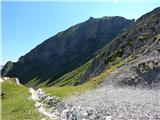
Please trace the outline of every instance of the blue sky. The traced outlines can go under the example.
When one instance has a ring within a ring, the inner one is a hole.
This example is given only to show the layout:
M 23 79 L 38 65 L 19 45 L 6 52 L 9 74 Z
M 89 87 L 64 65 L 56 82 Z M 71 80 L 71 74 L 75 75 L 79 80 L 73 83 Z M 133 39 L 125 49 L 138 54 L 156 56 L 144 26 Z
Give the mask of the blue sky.
M 46 2 L 42 1 L 38 1 L 26 2 L 21 2 L 15 1 L 10 0 L 1 2 L 1 42 L 2 46 L 1 51 L 2 59 L 0 64 L 4 64 L 5 62 L 9 60 L 13 61 L 17 61 L 20 56 L 24 55 L 40 43 L 59 32 L 64 30 L 71 26 L 84 21 L 90 17 L 115 16 L 122 16 L 129 19 L 136 19 L 145 13 L 148 12 L 157 7 L 160 6 L 159 0 L 143 0 L 139 2 L 135 0 L 130 0 L 130 2 L 126 0 L 99 0 L 99 2 L 88 0 L 88 2 L 83 0 L 83 1 L 79 0 L 79 1 L 70 0 L 69 2 L 65 2 L 61 0 L 61 2 L 51 1 Z

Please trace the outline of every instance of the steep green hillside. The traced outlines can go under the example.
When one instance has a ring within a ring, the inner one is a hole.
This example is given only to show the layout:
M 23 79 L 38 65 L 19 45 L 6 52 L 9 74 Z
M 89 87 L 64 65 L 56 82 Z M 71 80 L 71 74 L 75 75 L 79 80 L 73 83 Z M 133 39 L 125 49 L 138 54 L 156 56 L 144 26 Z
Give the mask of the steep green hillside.
M 31 100 L 28 100 L 29 96 L 30 96 L 29 93 L 28 88 L 22 85 L 16 85 L 16 83 L 10 80 L 9 80 L 2 82 L 1 87 L 1 89 L 5 91 L 5 95 L 1 97 L 1 108 L 2 120 L 40 120 L 40 115 L 35 111 L 34 104 Z

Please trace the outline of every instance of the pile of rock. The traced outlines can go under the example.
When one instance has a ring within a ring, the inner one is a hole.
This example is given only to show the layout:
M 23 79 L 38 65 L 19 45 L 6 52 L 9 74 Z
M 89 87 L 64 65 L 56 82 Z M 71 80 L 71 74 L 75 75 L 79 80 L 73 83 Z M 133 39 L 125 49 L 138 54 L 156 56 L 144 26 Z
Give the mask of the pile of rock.
M 59 98 L 55 97 L 50 97 L 49 95 L 45 94 L 43 90 L 41 89 L 35 90 L 32 88 L 30 88 L 29 91 L 31 94 L 31 99 L 35 101 L 35 107 L 39 113 L 41 113 L 43 116 L 44 117 L 48 119 L 48 118 L 52 120 L 58 120 L 58 115 L 59 113 L 54 110 L 52 110 L 55 105 L 59 102 L 60 102 Z
M 5 96 L 6 93 L 5 90 L 0 90 L 0 93 L 1 97 Z
M 97 110 L 90 107 L 84 107 L 86 108 L 76 105 L 74 105 L 70 103 L 60 101 L 59 98 L 54 96 L 52 97 L 44 93 L 42 89 L 35 90 L 31 88 L 29 90 L 32 95 L 31 96 L 32 100 L 36 101 L 35 104 L 35 106 L 37 110 L 38 111 L 46 117 L 52 120 L 52 119 L 55 120 L 93 120 L 101 118 L 101 120 L 111 120 L 111 118 L 108 114 L 108 116 L 103 116 L 96 111 Z M 49 107 L 46 107 L 47 106 Z
M 117 86 L 131 86 L 143 88 L 145 87 L 148 88 L 160 88 L 160 53 L 156 51 L 151 51 L 153 52 L 144 55 L 136 59 L 130 63 L 127 64 L 121 67 L 115 71 L 111 73 L 110 74 L 110 75 L 106 77 L 106 78 L 103 83 L 102 81 L 102 86 L 110 84 L 110 85 Z
M 50 105 L 54 105 L 58 103 L 59 101 L 60 103 L 60 99 L 58 97 L 52 96 L 52 97 L 48 95 L 41 89 L 35 90 L 32 88 L 31 87 L 29 91 L 30 91 L 31 94 L 32 92 L 32 96 L 31 97 L 33 100 L 40 101 L 46 104 Z
M 136 63 L 136 67 L 139 72 L 143 73 L 148 71 L 151 70 L 158 68 L 160 68 L 160 57 L 158 57 L 154 58 L 148 59 L 138 63 L 137 65 Z

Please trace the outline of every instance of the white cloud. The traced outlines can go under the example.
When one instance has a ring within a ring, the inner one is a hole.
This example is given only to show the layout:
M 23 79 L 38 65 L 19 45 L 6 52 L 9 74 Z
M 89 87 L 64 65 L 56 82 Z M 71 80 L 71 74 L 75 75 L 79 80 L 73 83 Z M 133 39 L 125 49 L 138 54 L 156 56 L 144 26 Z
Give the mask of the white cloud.
M 113 3 L 119 3 L 119 0 L 113 0 Z

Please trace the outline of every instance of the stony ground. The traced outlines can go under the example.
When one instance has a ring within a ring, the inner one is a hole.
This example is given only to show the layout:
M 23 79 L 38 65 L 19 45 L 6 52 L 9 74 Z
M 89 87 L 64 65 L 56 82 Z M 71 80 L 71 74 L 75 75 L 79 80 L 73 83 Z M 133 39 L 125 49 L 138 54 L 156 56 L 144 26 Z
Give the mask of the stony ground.
M 106 87 L 91 91 L 81 95 L 82 96 L 73 97 L 68 99 L 67 102 L 73 105 L 84 107 L 84 109 L 92 108 L 93 111 L 94 109 L 95 115 L 93 118 L 87 118 L 92 119 L 105 120 L 107 115 L 108 116 L 114 120 L 160 120 L 160 90 L 144 90 L 140 89 L 122 88 L 117 88 L 109 86 L 106 86 Z
M 35 106 L 37 107 L 38 111 L 48 118 L 51 119 L 56 120 L 54 119 L 61 120 L 114 120 L 160 120 L 160 90 L 142 89 L 121 88 L 117 88 L 110 86 L 105 86 L 107 87 L 99 88 L 93 91 L 89 91 L 79 96 L 73 96 L 63 101 L 57 101 L 57 98 L 48 97 L 47 95 L 40 90 L 35 91 L 35 93 L 42 99 L 38 101 L 40 102 L 36 102 Z M 32 94 L 32 99 L 37 98 L 34 96 L 33 98 L 33 92 Z M 45 105 L 50 105 L 50 107 L 45 107 Z
M 93 90 L 85 92 L 78 96 L 72 96 L 65 99 L 61 101 L 56 97 L 51 97 L 47 95 L 40 89 L 36 91 L 30 88 L 31 95 L 32 94 L 31 98 L 36 101 L 35 105 L 38 111 L 44 115 L 45 119 L 62 120 L 160 120 L 160 91 L 159 87 L 155 87 L 155 85 L 151 87 L 144 87 L 144 85 L 148 86 L 146 75 L 146 70 L 150 77 L 150 81 L 154 75 L 154 79 L 158 81 L 160 78 L 160 59 L 159 54 L 153 55 L 154 57 L 149 56 L 147 59 L 141 61 L 140 59 L 134 64 L 124 66 L 110 74 L 99 87 Z M 127 83 L 134 82 L 134 84 L 141 84 L 138 86 L 117 86 L 120 83 L 116 81 L 123 81 L 123 80 Z M 140 76 L 137 71 L 141 73 Z M 141 85 L 142 81 L 142 87 Z

